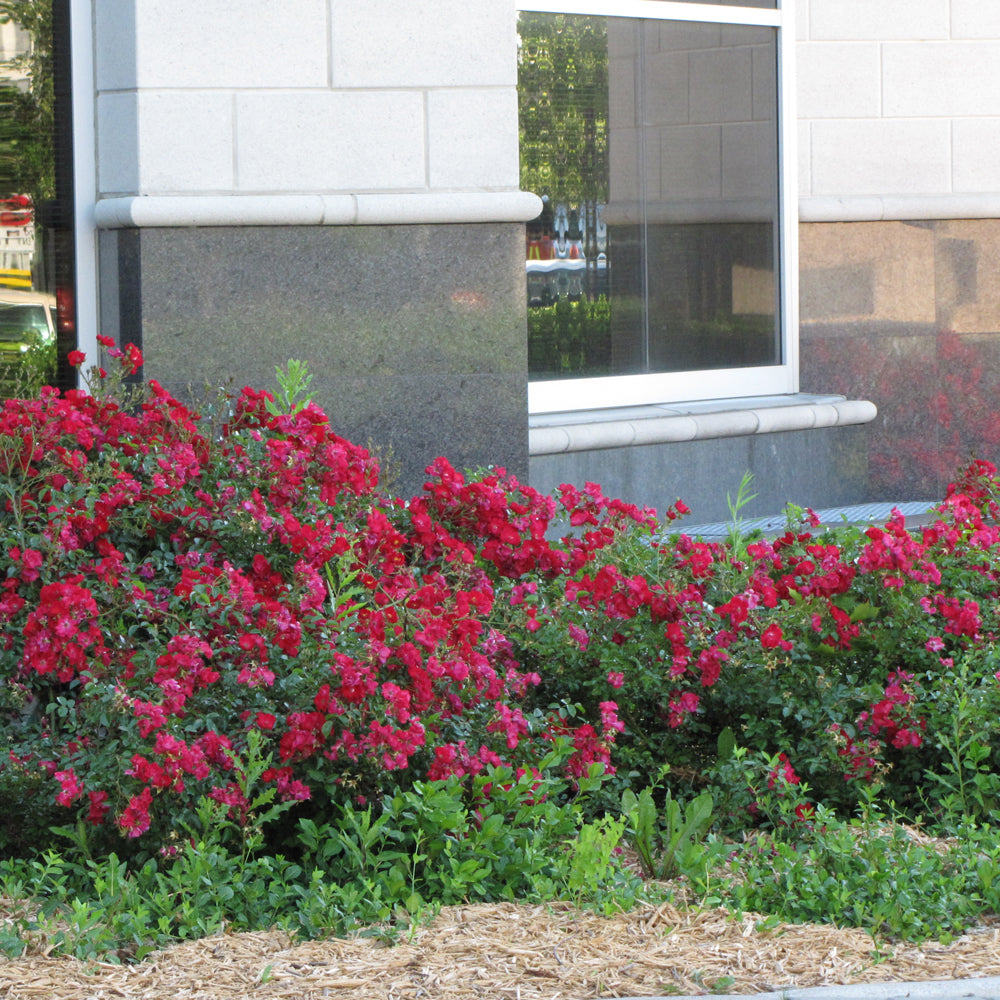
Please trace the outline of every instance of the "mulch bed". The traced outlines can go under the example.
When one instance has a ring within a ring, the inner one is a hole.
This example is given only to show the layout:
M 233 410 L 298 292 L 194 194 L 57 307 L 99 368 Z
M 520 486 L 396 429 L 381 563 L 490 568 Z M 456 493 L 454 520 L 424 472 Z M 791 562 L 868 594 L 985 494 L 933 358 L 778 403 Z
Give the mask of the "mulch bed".
M 133 965 L 117 965 L 46 955 L 44 946 L 16 960 L 0 959 L 0 997 L 57 1000 L 101 1000 L 126 997 L 141 1000 L 218 1000 L 243 997 L 306 1000 L 334 997 L 344 1000 L 452 1000 L 585 1000 L 596 997 L 659 996 L 716 992 L 751 993 L 786 988 L 889 981 L 923 981 L 1000 975 L 1000 928 L 991 924 L 969 933 L 948 945 L 894 946 L 876 958 L 871 937 L 861 930 L 815 925 L 758 926 L 760 920 L 748 915 L 738 920 L 722 911 L 679 910 L 667 903 L 605 918 L 562 904 L 543 906 L 493 904 L 448 907 L 392 947 L 372 937 L 296 942 L 283 932 L 228 933 L 176 945 Z

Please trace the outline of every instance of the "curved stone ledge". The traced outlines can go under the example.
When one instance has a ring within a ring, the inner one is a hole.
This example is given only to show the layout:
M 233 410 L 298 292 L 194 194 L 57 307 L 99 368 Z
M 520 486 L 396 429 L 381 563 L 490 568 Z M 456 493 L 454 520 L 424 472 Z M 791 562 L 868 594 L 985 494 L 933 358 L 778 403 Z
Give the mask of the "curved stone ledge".
M 101 199 L 95 206 L 95 224 L 100 229 L 173 227 L 356 225 L 525 222 L 537 217 L 542 208 L 541 199 L 528 192 L 416 192 L 384 194 L 318 194 L 133 196 Z
M 760 397 L 744 400 L 719 400 L 708 402 L 541 415 L 531 417 L 529 429 L 529 455 L 534 457 L 584 451 L 802 430 L 862 424 L 872 421 L 877 415 L 877 407 L 867 400 L 850 400 L 845 397 L 798 394 L 789 396 Z
M 934 220 L 1000 218 L 1000 194 L 954 194 L 956 195 L 864 196 L 843 198 L 827 197 L 806 197 L 799 200 L 799 222 L 923 221 Z

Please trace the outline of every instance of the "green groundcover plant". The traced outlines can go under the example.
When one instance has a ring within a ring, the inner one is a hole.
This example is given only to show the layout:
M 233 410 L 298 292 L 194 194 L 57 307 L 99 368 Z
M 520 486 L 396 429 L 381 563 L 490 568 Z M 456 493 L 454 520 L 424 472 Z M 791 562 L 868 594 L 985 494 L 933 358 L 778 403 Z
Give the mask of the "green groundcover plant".
M 381 491 L 373 456 L 337 435 L 306 393 L 305 368 L 290 363 L 277 396 L 249 388 L 198 415 L 157 385 L 129 386 L 143 359 L 102 339 L 112 373 L 93 369 L 93 389 L 6 400 L 0 412 L 0 487 L 5 521 L 0 556 L 0 718 L 7 740 L 0 766 L 0 873 L 10 896 L 32 885 L 47 906 L 8 932 L 13 952 L 48 919 L 76 912 L 73 948 L 141 953 L 150 941 L 208 931 L 238 914 L 246 927 L 287 921 L 305 933 L 339 931 L 467 899 L 572 897 L 595 906 L 627 905 L 646 891 L 614 859 L 629 838 L 651 873 L 681 875 L 696 898 L 805 920 L 823 916 L 901 936 L 949 933 L 995 905 L 989 831 L 997 816 L 997 611 L 1000 481 L 985 461 L 961 470 L 928 526 L 910 532 L 896 513 L 884 526 L 823 528 L 808 511 L 790 510 L 785 532 L 712 544 L 677 531 L 682 501 L 658 517 L 585 484 L 542 495 L 498 468 L 467 476 L 438 458 L 420 495 L 404 500 Z M 865 874 L 845 861 L 881 842 L 880 823 L 901 820 L 960 835 L 965 855 L 943 863 L 893 833 L 882 847 L 891 868 L 946 887 L 924 921 L 907 921 L 848 889 Z M 107 887 L 127 884 L 129 905 L 108 906 Z M 824 871 L 842 895 L 819 892 Z M 824 902 L 791 906 L 798 892 Z M 785 882 L 766 868 L 779 859 Z

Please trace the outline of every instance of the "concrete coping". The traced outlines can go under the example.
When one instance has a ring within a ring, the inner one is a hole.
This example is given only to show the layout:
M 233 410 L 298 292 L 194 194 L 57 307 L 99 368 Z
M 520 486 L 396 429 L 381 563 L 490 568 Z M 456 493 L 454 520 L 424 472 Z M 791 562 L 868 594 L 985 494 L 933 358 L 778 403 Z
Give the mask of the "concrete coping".
M 94 207 L 94 221 L 98 229 L 175 227 L 433 224 L 491 222 L 525 222 L 537 217 L 543 206 L 539 197 L 529 192 L 460 192 L 435 191 L 361 194 L 295 194 L 157 195 L 102 198 Z
M 522 191 L 413 191 L 358 193 L 189 194 L 113 196 L 100 199 L 94 209 L 94 222 L 99 229 L 192 226 L 361 225 L 497 222 L 526 222 L 537 217 L 543 206 L 537 195 Z M 914 220 L 1000 217 L 1000 194 L 917 196 L 805 197 L 799 200 L 799 219 L 803 222 Z M 753 207 L 753 217 L 771 218 L 774 213 L 764 204 Z M 676 205 L 669 210 L 684 217 L 685 205 Z M 745 215 L 751 210 L 741 203 L 740 214 Z
M 915 221 L 994 218 L 1000 217 L 1000 193 L 975 194 L 959 194 L 937 195 L 881 195 L 842 197 L 805 196 L 799 199 L 799 222 L 809 222 Z
M 862 424 L 872 421 L 877 415 L 877 406 L 866 400 L 851 400 L 839 395 L 792 394 L 705 401 L 532 415 L 529 420 L 529 453 L 531 457 L 606 449 Z

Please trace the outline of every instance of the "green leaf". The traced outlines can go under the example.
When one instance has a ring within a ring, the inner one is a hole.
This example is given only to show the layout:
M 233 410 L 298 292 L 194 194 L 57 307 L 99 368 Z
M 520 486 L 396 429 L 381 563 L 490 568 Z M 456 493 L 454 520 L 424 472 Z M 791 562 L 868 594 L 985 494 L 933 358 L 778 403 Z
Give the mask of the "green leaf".
M 850 618 L 851 622 L 857 622 L 869 620 L 877 618 L 880 614 L 880 609 L 869 603 L 858 603 L 851 611 Z
M 721 762 L 728 760 L 732 757 L 736 746 L 735 736 L 731 727 L 727 726 L 719 733 L 717 744 L 717 753 L 718 761 Z

